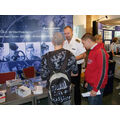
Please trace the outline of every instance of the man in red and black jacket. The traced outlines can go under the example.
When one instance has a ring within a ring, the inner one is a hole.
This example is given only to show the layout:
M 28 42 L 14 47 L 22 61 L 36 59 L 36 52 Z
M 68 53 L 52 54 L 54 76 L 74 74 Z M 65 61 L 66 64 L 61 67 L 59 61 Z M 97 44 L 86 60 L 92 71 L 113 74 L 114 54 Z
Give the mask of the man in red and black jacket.
M 85 73 L 85 80 L 86 82 L 85 87 L 87 87 L 87 90 L 90 91 L 90 97 L 88 97 L 88 100 L 89 104 L 93 105 L 97 105 L 102 104 L 102 98 L 104 89 L 107 83 L 108 77 L 108 64 L 109 56 L 101 44 L 95 42 L 95 38 L 90 33 L 86 33 L 82 38 L 82 42 L 84 46 L 86 49 L 90 49 L 90 53 L 89 53 L 87 65 Z M 97 95 L 98 90 L 100 90 L 101 94 L 102 95 Z

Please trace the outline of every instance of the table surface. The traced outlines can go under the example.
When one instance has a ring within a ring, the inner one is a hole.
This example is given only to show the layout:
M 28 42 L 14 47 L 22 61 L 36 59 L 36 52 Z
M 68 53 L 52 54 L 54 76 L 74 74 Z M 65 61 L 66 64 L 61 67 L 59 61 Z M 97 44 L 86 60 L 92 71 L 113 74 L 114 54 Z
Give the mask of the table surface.
M 15 93 L 11 93 L 10 90 L 10 88 L 7 88 L 6 97 L 6 99 L 4 103 L 0 103 L 0 105 L 5 105 L 3 104 L 10 105 L 16 105 L 23 104 L 28 102 L 32 102 L 32 104 L 36 104 L 35 100 L 40 99 L 42 99 L 48 97 L 48 91 L 45 87 L 43 90 L 43 94 L 33 95 L 35 94 L 28 95 L 30 96 L 22 97 L 20 96 Z

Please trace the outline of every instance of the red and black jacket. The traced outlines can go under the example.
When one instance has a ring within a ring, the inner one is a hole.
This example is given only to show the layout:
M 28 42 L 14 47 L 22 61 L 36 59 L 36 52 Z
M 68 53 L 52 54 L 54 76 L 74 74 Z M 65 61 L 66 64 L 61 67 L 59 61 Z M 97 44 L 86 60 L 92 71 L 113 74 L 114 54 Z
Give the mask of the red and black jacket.
M 93 88 L 93 90 L 97 92 L 100 88 L 104 88 L 107 83 L 108 77 L 108 64 L 109 56 L 104 48 L 105 47 L 101 44 L 97 44 L 90 52 L 88 58 L 87 67 L 85 73 L 85 78 L 86 82 L 90 84 Z

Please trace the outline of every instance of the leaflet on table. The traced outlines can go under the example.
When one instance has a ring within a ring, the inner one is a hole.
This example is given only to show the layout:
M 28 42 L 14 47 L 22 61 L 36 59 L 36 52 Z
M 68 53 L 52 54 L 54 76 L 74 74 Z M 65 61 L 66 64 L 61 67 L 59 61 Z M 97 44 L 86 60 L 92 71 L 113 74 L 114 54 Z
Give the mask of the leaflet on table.
M 43 87 L 41 86 L 35 86 L 33 92 L 32 90 L 33 94 L 43 94 Z
M 10 80 L 6 81 L 6 85 L 9 87 L 17 85 L 21 85 L 22 84 L 22 80 L 20 79 L 13 79 L 15 80 Z
M 29 88 L 25 86 L 20 86 L 17 91 L 16 91 L 19 96 L 24 97 L 25 97 L 31 94 L 31 92 L 30 88 Z
M 45 88 L 47 84 L 47 80 L 39 82 L 38 81 L 38 85 L 43 86 L 41 87 Z
M 1 92 L 0 90 L 0 103 L 1 103 L 5 102 L 6 98 L 6 94 L 5 96 L 6 90 L 2 90 Z
M 37 76 L 39 77 L 31 78 L 28 79 L 31 80 L 33 82 L 40 82 L 41 81 L 41 77 Z

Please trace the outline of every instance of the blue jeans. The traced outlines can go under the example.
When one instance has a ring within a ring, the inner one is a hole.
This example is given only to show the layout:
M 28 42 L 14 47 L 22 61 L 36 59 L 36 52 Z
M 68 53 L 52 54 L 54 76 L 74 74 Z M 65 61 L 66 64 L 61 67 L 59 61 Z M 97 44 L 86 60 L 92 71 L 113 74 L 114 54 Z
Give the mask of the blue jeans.
M 88 97 L 88 101 L 89 105 L 102 105 L 102 101 L 104 89 L 100 89 L 101 95 L 92 96 Z M 90 84 L 88 84 L 87 91 L 91 91 L 93 88 L 94 87 L 90 86 Z

